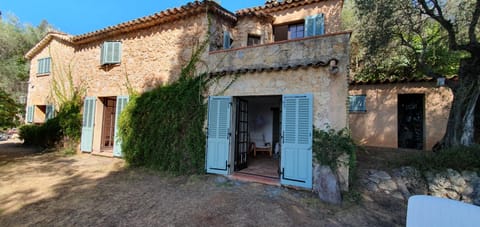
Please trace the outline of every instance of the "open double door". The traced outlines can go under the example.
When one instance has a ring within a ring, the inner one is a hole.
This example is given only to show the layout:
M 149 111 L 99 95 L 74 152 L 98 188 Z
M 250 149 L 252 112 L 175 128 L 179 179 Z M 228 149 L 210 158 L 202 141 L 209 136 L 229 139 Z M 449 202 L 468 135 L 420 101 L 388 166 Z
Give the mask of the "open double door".
M 208 102 L 208 123 L 207 138 L 206 169 L 207 173 L 219 174 L 226 175 L 231 174 L 234 170 L 244 168 L 247 164 L 248 140 L 248 103 L 237 98 L 234 104 L 232 96 L 210 96 Z M 281 138 L 280 184 L 289 185 L 307 188 L 312 188 L 312 161 L 313 99 L 311 94 L 303 94 L 299 95 L 282 95 Z M 232 145 L 232 138 L 235 134 L 232 130 L 234 124 L 237 128 L 236 143 Z

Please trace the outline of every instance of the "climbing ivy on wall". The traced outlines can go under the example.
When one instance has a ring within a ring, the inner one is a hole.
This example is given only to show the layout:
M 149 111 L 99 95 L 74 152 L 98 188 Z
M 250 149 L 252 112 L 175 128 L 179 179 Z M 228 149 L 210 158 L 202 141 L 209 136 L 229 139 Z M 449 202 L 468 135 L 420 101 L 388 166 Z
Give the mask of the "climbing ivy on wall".
M 203 129 L 206 113 L 206 107 L 204 94 L 207 81 L 204 74 L 197 76 L 195 74 L 196 66 L 207 45 L 208 39 L 196 49 L 187 65 L 182 70 L 179 79 L 173 83 L 161 86 L 140 95 L 132 94 L 129 103 L 122 113 L 119 122 L 119 135 L 122 142 L 122 152 L 127 162 L 134 166 L 144 166 L 154 169 L 179 174 L 203 173 L 206 136 Z

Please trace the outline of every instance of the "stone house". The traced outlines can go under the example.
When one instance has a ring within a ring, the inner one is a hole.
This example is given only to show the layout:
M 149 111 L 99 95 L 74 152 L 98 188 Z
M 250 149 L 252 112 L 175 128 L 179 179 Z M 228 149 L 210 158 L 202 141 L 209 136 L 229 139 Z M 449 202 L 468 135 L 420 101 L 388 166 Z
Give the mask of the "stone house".
M 349 93 L 350 104 L 349 109 L 349 126 L 351 130 L 353 139 L 359 144 L 364 146 L 424 150 L 431 150 L 434 145 L 443 137 L 446 129 L 453 96 L 451 90 L 447 87 L 438 84 L 437 80 L 428 79 L 422 79 L 404 80 L 400 79 L 388 80 L 354 81 L 350 82 Z
M 347 113 L 349 45 L 350 33 L 340 31 L 340 16 L 343 0 L 302 0 L 266 1 L 265 5 L 240 10 L 233 14 L 214 1 L 194 1 L 183 6 L 88 33 L 74 36 L 60 33 L 50 33 L 25 55 L 31 62 L 26 118 L 28 123 L 41 123 L 54 115 L 58 97 L 52 92 L 77 86 L 85 89 L 81 151 L 95 154 L 122 157 L 120 143 L 115 136 L 118 116 L 128 101 L 128 89 L 143 92 L 175 80 L 195 49 L 205 41 L 209 47 L 202 53 L 198 71 L 206 73 L 216 81 L 208 89 L 208 105 L 206 162 L 205 166 L 206 172 L 216 174 L 258 176 L 278 184 L 312 188 L 312 125 L 323 130 L 327 125 L 335 129 L 347 127 L 348 118 Z

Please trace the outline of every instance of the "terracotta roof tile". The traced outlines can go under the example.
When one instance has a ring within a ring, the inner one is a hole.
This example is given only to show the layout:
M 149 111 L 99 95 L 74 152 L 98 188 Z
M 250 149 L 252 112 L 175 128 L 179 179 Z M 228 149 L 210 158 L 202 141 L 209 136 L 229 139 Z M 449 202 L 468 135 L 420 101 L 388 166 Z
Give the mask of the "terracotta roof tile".
M 173 21 L 181 17 L 192 15 L 203 11 L 208 6 L 209 11 L 217 14 L 225 18 L 233 21 L 237 20 L 236 16 L 216 3 L 208 0 L 201 1 L 195 1 L 179 7 L 169 9 L 147 16 L 104 28 L 99 30 L 72 37 L 72 41 L 79 44 L 88 42 L 95 39 L 111 36 L 124 32 L 145 28 Z
M 268 66 L 262 66 L 247 68 L 241 68 L 229 70 L 215 71 L 217 72 L 211 72 L 208 74 L 212 77 L 228 75 L 235 74 L 242 74 L 258 72 L 284 71 L 289 70 L 293 70 L 301 68 L 307 68 L 312 67 L 314 68 L 325 67 L 329 66 L 331 61 L 334 61 L 338 63 L 338 59 L 332 58 L 325 62 L 326 61 L 321 61 L 307 62 L 300 64 L 293 64 L 277 66 L 272 67 Z
M 252 12 L 258 12 L 269 13 L 278 11 L 295 7 L 307 5 L 324 1 L 327 1 L 325 0 L 283 0 L 285 1 L 268 3 L 263 6 L 260 6 L 239 10 L 236 12 L 237 16 L 241 16 Z
M 51 40 L 56 38 L 57 39 L 71 43 L 72 41 L 72 36 L 65 33 L 60 32 L 56 31 L 51 31 L 46 34 L 37 44 L 26 53 L 24 57 L 27 59 L 31 59 L 31 58 L 45 47 Z
M 436 79 L 431 77 L 415 78 L 407 78 L 403 77 L 405 78 L 397 78 L 377 79 L 363 80 L 359 79 L 355 79 L 350 81 L 350 85 L 361 85 L 380 84 L 385 84 L 400 83 L 404 83 L 425 82 L 432 82 L 436 81 Z M 453 76 L 446 79 L 454 81 L 458 80 L 458 76 Z

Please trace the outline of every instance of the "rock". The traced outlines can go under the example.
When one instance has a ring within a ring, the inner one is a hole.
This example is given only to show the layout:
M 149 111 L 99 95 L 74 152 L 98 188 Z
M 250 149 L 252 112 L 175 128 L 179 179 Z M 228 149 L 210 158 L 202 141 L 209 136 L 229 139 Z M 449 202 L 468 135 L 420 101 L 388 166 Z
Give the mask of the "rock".
M 402 200 L 406 200 L 404 199 L 409 197 L 405 197 L 401 194 L 403 193 L 397 192 L 393 192 L 391 196 L 398 199 Z
M 399 186 L 403 184 L 406 188 L 407 189 L 409 194 L 412 195 L 423 194 L 427 194 L 428 191 L 426 182 L 420 171 L 412 167 L 406 166 L 407 167 L 403 167 L 396 169 L 395 168 L 392 172 L 392 176 Z M 406 195 L 405 191 L 402 191 L 402 194 Z M 399 188 L 400 190 L 404 190 L 404 188 Z M 405 197 L 408 198 L 409 196 Z
M 338 180 L 339 185 L 341 190 L 347 192 L 349 189 L 349 163 L 350 157 L 348 154 L 344 153 L 345 154 L 340 155 L 337 160 L 337 166 L 336 173 Z
M 466 183 L 464 179 L 460 173 L 452 169 L 447 169 L 447 174 L 448 178 L 453 185 L 461 187 L 465 186 Z
M 394 180 L 397 185 L 397 187 L 400 192 L 404 198 L 408 198 L 412 195 L 411 194 L 402 178 L 397 177 L 393 177 Z
M 478 176 L 476 172 L 472 171 L 462 171 L 462 176 L 465 180 L 466 181 L 470 182 L 477 178 L 478 178 Z
M 370 182 L 365 185 L 365 186 L 368 191 L 373 192 L 377 192 L 379 190 L 377 184 L 373 182 Z
M 341 204 L 341 195 L 339 186 L 335 175 L 329 166 L 322 166 L 316 165 L 314 169 L 314 175 L 315 173 L 314 182 L 314 187 L 313 185 L 314 192 L 318 193 L 320 199 L 323 201 L 334 204 Z
M 372 177 L 368 177 L 368 179 L 369 181 L 374 183 L 377 184 L 381 182 L 382 181 L 378 178 Z
M 387 172 L 383 171 L 376 171 L 374 172 L 369 176 L 380 179 L 381 180 L 390 180 L 391 178 L 391 177 Z
M 378 185 L 379 188 L 386 191 L 396 191 L 397 189 L 397 184 L 392 180 L 387 180 L 380 182 Z

